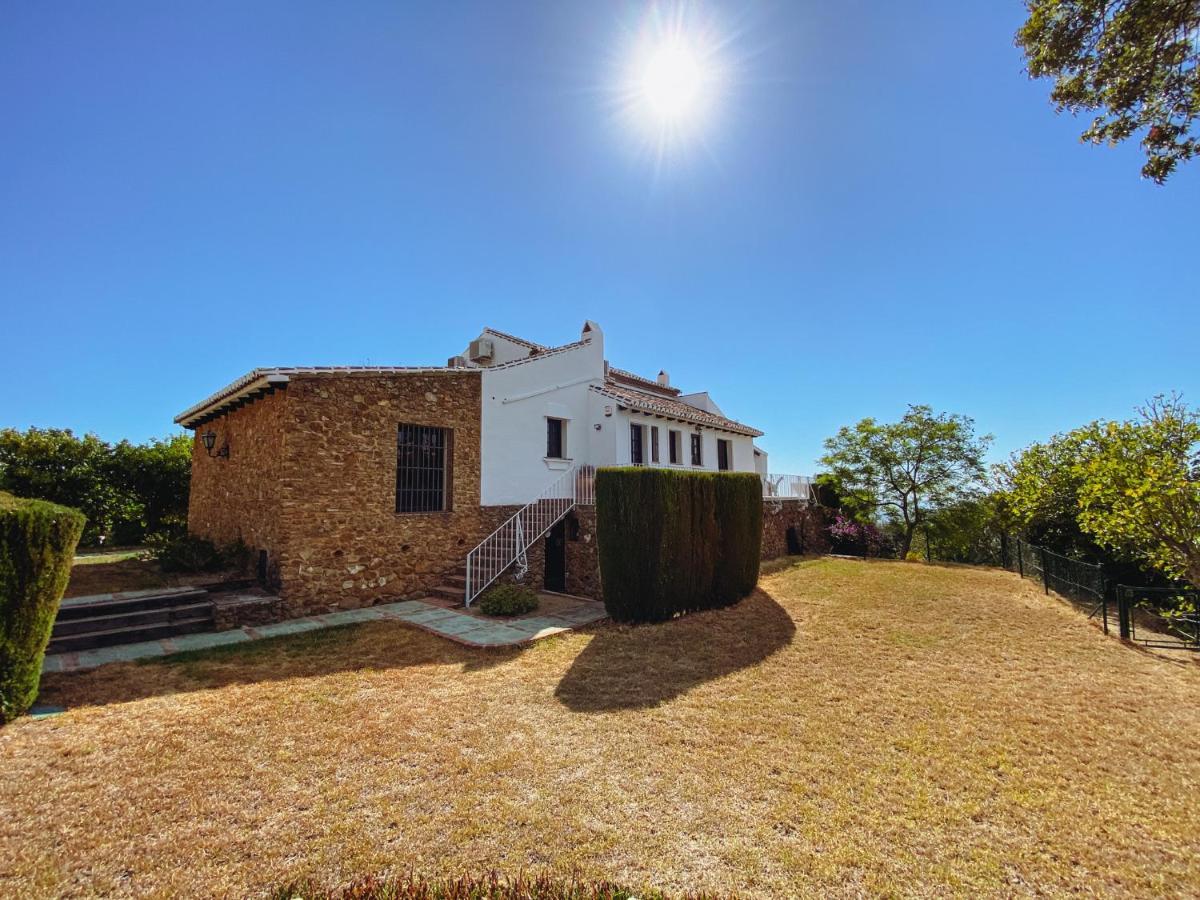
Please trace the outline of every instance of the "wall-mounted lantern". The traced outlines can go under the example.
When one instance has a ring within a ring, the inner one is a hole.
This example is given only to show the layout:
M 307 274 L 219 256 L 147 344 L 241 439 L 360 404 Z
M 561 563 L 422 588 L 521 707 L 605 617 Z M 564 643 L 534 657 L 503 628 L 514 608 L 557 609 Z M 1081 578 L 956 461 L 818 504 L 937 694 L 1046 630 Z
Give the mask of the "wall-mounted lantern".
M 222 458 L 229 458 L 230 452 L 227 439 L 221 448 L 214 453 L 213 450 L 216 440 L 216 435 L 211 429 L 207 429 L 201 436 L 202 443 L 209 457 Z

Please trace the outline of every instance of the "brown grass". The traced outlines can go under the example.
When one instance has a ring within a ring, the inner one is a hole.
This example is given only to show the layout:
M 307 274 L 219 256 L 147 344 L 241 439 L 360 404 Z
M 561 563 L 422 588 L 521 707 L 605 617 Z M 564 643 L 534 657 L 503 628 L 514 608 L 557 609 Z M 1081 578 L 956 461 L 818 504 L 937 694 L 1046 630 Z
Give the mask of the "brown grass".
M 1194 894 L 1200 886 L 1200 666 L 1134 651 L 1101 634 L 1072 609 L 1002 571 L 822 559 L 765 576 L 760 591 L 737 607 L 651 627 L 603 627 L 505 652 L 472 651 L 400 625 L 368 625 L 46 680 L 44 701 L 72 707 L 56 719 L 17 721 L 0 734 L 0 892 L 14 895 L 175 894 L 245 895 L 308 877 L 330 885 L 373 872 L 555 871 L 638 886 L 770 896 L 820 895 Z

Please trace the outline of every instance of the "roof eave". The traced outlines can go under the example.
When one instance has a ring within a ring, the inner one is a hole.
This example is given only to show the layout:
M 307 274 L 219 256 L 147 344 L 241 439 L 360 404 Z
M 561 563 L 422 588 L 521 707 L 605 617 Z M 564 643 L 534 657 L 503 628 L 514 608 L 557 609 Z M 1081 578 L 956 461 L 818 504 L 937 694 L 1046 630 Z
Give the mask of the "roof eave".
M 248 400 L 286 386 L 290 380 L 288 375 L 275 371 L 256 369 L 215 394 L 197 404 L 175 417 L 174 422 L 185 428 L 195 428 L 206 419 L 242 404 Z

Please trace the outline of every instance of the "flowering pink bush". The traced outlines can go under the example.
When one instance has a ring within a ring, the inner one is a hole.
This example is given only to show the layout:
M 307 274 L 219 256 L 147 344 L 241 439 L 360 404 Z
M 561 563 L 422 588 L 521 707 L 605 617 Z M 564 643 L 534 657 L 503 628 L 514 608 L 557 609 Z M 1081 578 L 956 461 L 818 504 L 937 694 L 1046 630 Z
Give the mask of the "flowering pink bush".
M 878 556 L 887 544 L 886 539 L 877 527 L 868 523 L 859 523 L 839 512 L 835 516 L 834 520 L 827 528 L 835 553 L 841 553 L 866 556 Z

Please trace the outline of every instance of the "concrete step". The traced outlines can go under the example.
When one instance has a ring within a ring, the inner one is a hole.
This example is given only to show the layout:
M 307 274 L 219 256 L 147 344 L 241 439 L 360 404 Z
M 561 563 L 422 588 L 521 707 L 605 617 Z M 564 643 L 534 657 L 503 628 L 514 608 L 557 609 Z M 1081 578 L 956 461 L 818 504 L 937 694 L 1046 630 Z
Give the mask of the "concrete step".
M 211 615 L 212 601 L 205 597 L 193 602 L 163 607 L 111 613 L 87 617 L 77 617 L 56 621 L 52 633 L 52 639 L 111 630 L 169 624 L 173 622 Z
M 60 637 L 52 639 L 47 649 L 47 654 L 76 652 L 110 646 L 137 643 L 192 633 L 210 631 L 215 627 L 211 607 L 204 614 L 165 623 L 127 627 L 119 627 Z
M 60 605 L 55 624 L 82 619 L 90 619 L 100 616 L 128 614 L 152 610 L 168 609 L 175 606 L 187 605 L 208 598 L 208 591 L 196 588 L 153 592 L 141 592 L 64 600 Z
M 47 650 L 50 654 L 94 649 L 102 647 L 156 640 L 177 635 L 213 630 L 216 622 L 212 596 L 207 590 L 195 587 L 128 592 L 67 600 L 60 605 Z

